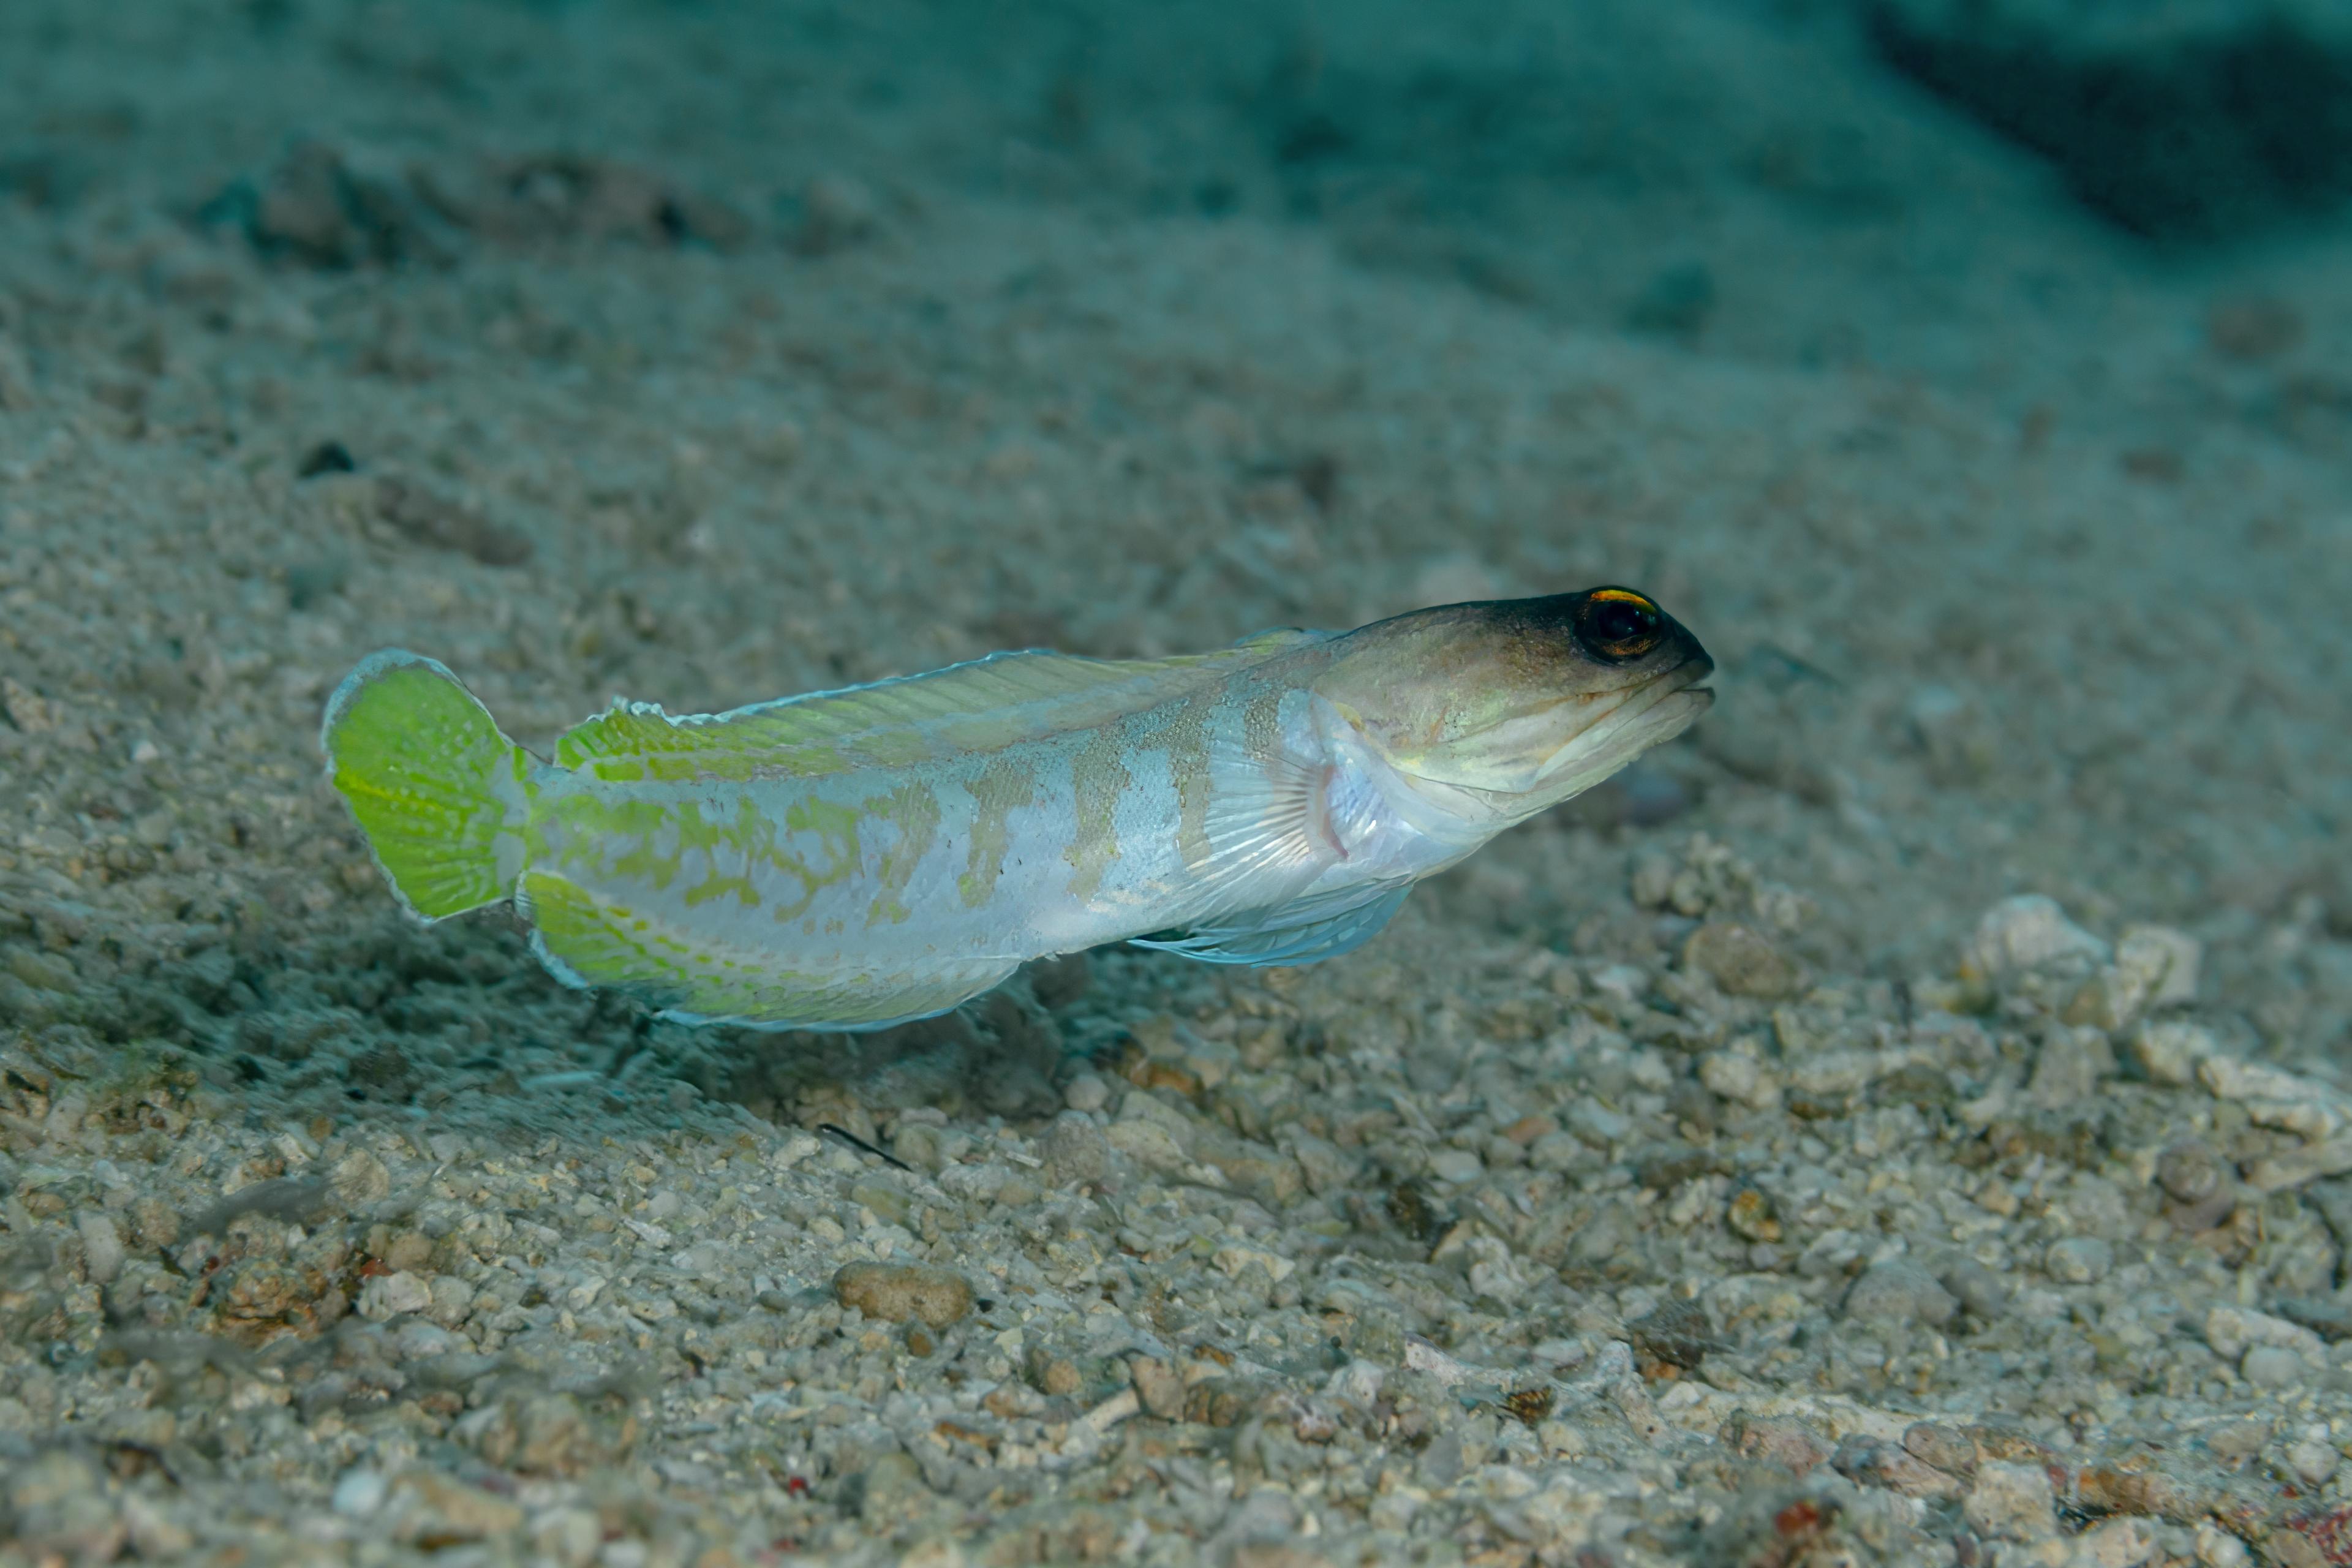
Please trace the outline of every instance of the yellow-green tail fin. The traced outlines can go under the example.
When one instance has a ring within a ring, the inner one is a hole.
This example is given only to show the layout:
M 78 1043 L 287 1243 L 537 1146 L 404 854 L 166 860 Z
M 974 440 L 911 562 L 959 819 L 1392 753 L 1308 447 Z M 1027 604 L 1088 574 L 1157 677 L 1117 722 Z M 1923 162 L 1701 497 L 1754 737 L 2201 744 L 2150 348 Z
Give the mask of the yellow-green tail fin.
M 530 755 L 501 733 L 488 710 L 441 663 L 394 648 L 373 655 L 344 678 L 327 705 L 321 737 L 329 780 L 346 800 L 394 891 L 410 911 L 430 921 L 508 899 L 522 868 Z

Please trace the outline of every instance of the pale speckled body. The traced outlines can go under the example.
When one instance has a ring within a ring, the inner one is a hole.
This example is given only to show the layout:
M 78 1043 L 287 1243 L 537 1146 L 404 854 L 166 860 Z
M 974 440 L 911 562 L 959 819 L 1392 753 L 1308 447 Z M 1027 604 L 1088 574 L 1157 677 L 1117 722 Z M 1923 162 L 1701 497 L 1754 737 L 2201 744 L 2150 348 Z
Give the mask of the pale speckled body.
M 1479 839 L 1439 834 L 1377 808 L 1360 788 L 1349 813 L 1348 781 L 1377 763 L 1351 752 L 1308 687 L 1330 658 L 1329 643 L 1302 636 L 1286 650 L 1198 680 L 1168 700 L 1089 725 L 992 745 L 946 719 L 925 727 L 927 757 L 811 775 L 770 773 L 737 779 L 648 780 L 601 776 L 596 766 L 545 772 L 534 782 L 526 879 L 557 877 L 710 952 L 786 951 L 793 986 L 917 993 L 869 1026 L 934 1008 L 930 990 L 943 983 L 960 996 L 996 983 L 1024 961 L 1427 873 L 1462 858 Z M 1291 789 L 1318 790 L 1312 834 L 1251 846 L 1266 804 Z M 677 1009 L 698 1016 L 715 997 Z
M 517 746 L 446 668 L 396 648 L 363 660 L 331 698 L 321 736 L 330 769 L 399 896 L 419 917 L 436 920 L 511 898 L 549 968 L 571 984 L 621 986 L 677 1017 L 775 1027 L 866 1028 L 940 1012 L 998 983 L 1024 961 L 1129 939 L 1214 963 L 1302 963 L 1345 952 L 1379 930 L 1415 881 L 1460 859 L 1507 826 L 1600 781 L 1703 711 L 1708 659 L 1694 639 L 1641 595 L 1603 587 L 1573 595 L 1437 607 L 1343 633 L 1271 632 L 1213 654 L 1131 662 L 1027 652 L 713 715 L 677 717 L 625 701 L 565 732 L 546 762 Z

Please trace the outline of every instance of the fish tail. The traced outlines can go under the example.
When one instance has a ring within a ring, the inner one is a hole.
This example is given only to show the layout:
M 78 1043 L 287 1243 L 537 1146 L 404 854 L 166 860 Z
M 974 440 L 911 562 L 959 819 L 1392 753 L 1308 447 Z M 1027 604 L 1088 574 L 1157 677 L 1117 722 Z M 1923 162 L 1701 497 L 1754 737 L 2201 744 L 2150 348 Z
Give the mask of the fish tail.
M 404 907 L 423 920 L 436 921 L 509 898 L 523 868 L 532 758 L 501 732 L 487 709 L 441 663 L 404 650 L 387 649 L 367 658 L 344 679 L 327 704 L 321 735 L 328 778 L 350 806 L 376 859 Z

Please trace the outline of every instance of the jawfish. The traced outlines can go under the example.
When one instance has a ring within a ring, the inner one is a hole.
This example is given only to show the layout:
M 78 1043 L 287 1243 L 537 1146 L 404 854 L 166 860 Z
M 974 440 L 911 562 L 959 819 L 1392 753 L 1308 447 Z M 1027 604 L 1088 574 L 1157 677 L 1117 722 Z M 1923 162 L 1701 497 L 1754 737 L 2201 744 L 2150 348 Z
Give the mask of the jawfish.
M 1301 964 L 1347 952 L 1378 932 L 1420 880 L 1460 862 L 1502 831 L 1596 784 L 1692 723 L 1709 705 L 1712 662 L 1696 639 L 1644 595 L 1605 586 L 1579 593 L 1425 608 L 1342 633 L 1276 629 L 1209 654 L 1112 661 L 1040 651 L 999 654 L 935 671 L 695 716 L 623 700 L 562 734 L 544 761 L 503 734 L 486 708 L 439 662 L 399 649 L 369 657 L 332 693 L 321 732 L 328 770 L 403 906 L 427 921 L 510 900 L 541 960 L 565 984 L 629 992 L 672 1018 L 782 1029 L 866 1029 L 940 1013 L 1001 983 L 1025 961 L 1125 941 L 1215 963 Z

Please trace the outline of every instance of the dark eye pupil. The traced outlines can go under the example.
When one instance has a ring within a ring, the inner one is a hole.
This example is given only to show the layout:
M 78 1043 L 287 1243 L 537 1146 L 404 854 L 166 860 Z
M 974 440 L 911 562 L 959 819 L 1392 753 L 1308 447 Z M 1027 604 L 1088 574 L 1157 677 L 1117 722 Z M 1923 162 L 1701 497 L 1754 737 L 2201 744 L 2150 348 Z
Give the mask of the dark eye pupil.
M 1656 625 L 1656 616 L 1645 608 L 1620 600 L 1607 602 L 1596 606 L 1591 624 L 1595 635 L 1603 642 L 1627 641 L 1653 631 Z

